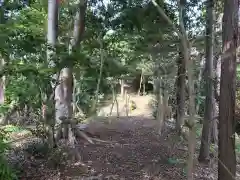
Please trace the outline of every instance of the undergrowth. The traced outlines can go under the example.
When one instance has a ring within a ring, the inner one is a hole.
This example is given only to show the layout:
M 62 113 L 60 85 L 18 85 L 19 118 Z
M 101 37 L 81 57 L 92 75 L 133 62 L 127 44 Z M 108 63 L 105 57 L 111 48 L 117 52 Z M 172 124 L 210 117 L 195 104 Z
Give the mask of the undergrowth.
M 8 138 L 8 132 L 2 129 L 0 129 L 0 179 L 3 180 L 16 180 L 17 178 L 16 174 L 12 168 L 9 165 L 5 157 L 6 150 L 10 147 L 9 146 L 6 142 L 6 141 Z

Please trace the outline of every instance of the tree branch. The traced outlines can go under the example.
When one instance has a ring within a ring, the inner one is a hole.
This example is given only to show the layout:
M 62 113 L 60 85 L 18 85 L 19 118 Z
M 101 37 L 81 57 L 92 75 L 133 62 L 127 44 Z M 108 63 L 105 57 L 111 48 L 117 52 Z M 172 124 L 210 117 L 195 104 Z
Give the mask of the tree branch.
M 207 35 L 204 34 L 204 35 L 197 36 L 190 39 L 191 44 L 193 44 L 200 41 L 201 43 L 201 41 L 205 41 L 205 39 Z M 220 36 L 222 33 L 222 31 L 217 31 L 219 32 L 215 32 L 216 37 L 217 36 Z
M 178 1 L 179 5 L 179 23 L 181 32 L 184 39 L 187 40 L 187 35 L 184 23 L 183 16 L 183 6 L 180 1 Z
M 73 38 L 71 42 L 72 49 L 73 48 L 74 48 L 79 45 L 79 44 L 81 41 L 82 40 L 85 28 L 85 20 L 86 4 L 87 6 L 86 0 L 80 0 L 79 5 L 78 3 L 78 8 L 74 19 L 74 23 Z
M 155 7 L 156 7 L 158 11 L 162 16 L 173 28 L 175 32 L 176 32 L 180 39 L 184 38 L 183 37 L 183 35 L 175 25 L 172 21 L 166 14 L 163 9 L 159 6 L 155 0 L 151 0 L 151 1 Z

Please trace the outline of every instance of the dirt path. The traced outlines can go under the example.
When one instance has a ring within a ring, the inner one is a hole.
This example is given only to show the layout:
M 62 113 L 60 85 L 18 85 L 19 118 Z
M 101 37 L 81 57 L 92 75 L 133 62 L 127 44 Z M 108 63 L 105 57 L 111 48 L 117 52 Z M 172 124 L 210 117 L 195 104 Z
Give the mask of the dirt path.
M 183 149 L 186 148 L 186 144 L 178 139 L 173 130 L 167 128 L 161 137 L 157 134 L 157 122 L 150 119 L 142 119 L 138 117 L 132 117 L 124 118 L 124 117 L 114 121 L 111 125 L 107 124 L 97 131 L 99 136 L 103 140 L 111 141 L 113 143 L 104 143 L 100 142 L 93 145 L 80 141 L 79 144 L 78 149 L 82 156 L 82 161 L 88 168 L 86 169 L 79 165 L 63 166 L 56 168 L 49 167 L 45 162 L 38 160 L 30 166 L 23 170 L 29 174 L 21 179 L 50 180 L 65 180 L 69 179 L 76 180 L 80 179 L 84 180 L 97 179 L 101 180 L 105 179 L 128 180 L 170 180 L 174 179 L 178 180 L 182 179 L 186 179 L 184 172 L 185 167 L 186 151 Z M 195 179 L 215 179 L 214 176 L 213 171 L 197 166 Z
M 136 108 L 135 110 L 129 112 L 129 116 L 135 116 L 151 118 L 152 116 L 152 112 L 151 112 L 149 103 L 151 103 L 153 97 L 149 95 L 145 96 L 140 96 L 132 94 L 129 95 L 129 99 L 131 102 L 131 100 L 135 102 L 137 107 Z M 118 99 L 119 115 L 122 116 L 126 116 L 126 111 L 125 107 L 126 103 L 125 100 L 122 99 L 122 97 L 118 96 L 117 101 Z M 106 106 L 101 108 L 99 111 L 98 115 L 101 116 L 108 116 L 110 113 L 112 106 L 112 104 L 110 104 Z M 116 103 L 113 107 L 112 111 L 112 115 L 115 116 L 117 115 L 117 106 Z
M 110 141 L 111 143 L 98 142 L 95 144 L 90 144 L 79 140 L 78 149 L 82 157 L 82 162 L 86 166 L 78 165 L 64 165 L 66 160 L 61 160 L 63 154 L 58 154 L 57 164 L 62 164 L 56 167 L 50 165 L 52 160 L 49 157 L 45 158 L 37 158 L 24 154 L 24 166 L 21 179 L 48 180 L 91 180 L 102 180 L 106 179 L 119 180 L 175 180 L 185 179 L 185 165 L 187 154 L 186 148 L 187 144 L 178 137 L 175 133 L 170 122 L 167 123 L 162 136 L 159 136 L 157 132 L 158 123 L 151 118 L 148 105 L 146 105 L 148 100 L 139 98 L 137 101 L 138 111 L 135 111 L 135 117 L 122 117 L 114 119 L 111 124 L 100 121 L 96 122 L 102 125 L 96 129 L 96 134 L 102 140 Z M 216 167 L 214 166 L 210 168 L 201 166 L 196 163 L 195 176 L 194 174 L 196 180 L 207 180 L 216 179 Z
M 131 99 L 136 103 L 137 107 L 136 109 L 131 112 L 131 116 L 136 116 L 141 117 L 152 118 L 152 111 L 150 103 L 151 105 L 153 98 L 153 97 L 149 95 L 145 96 L 131 96 Z

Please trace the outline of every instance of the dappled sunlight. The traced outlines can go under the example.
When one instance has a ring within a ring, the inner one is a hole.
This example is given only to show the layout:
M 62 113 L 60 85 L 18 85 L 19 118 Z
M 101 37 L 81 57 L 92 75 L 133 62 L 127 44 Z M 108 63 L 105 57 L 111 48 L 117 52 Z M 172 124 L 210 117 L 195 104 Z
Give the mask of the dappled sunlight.
M 155 180 L 178 180 L 182 179 L 193 180 L 227 180 L 240 178 L 240 91 L 235 92 L 235 71 L 237 75 L 237 89 L 240 83 L 240 65 L 236 64 L 240 51 L 238 26 L 239 0 L 214 1 L 210 0 L 201 1 L 173 0 L 162 1 L 156 0 L 105 0 L 101 1 L 93 0 L 28 0 L 0 0 L 0 166 L 0 180 Z
M 128 97 L 129 98 L 128 103 L 127 103 L 125 98 L 123 98 L 119 95 L 120 96 L 117 96 L 118 105 L 119 113 L 120 116 L 126 116 L 126 110 L 127 106 L 129 108 L 129 112 L 128 115 L 131 116 L 142 116 L 151 117 L 151 114 L 148 113 L 151 112 L 149 104 L 150 104 L 153 98 L 153 96 L 152 95 L 140 96 L 133 94 L 129 94 Z M 117 104 L 112 105 L 112 103 L 106 106 L 102 107 L 101 107 L 98 113 L 98 116 L 107 116 L 105 117 L 113 116 L 117 116 Z M 132 108 L 133 104 L 131 103 L 134 103 L 136 107 Z M 111 111 L 112 108 L 112 113 Z

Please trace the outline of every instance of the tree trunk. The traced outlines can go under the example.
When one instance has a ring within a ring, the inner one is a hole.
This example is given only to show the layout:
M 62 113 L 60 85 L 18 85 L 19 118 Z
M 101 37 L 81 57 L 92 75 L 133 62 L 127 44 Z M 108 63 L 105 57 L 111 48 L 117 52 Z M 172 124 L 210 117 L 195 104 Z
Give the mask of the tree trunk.
M 61 116 L 66 117 L 71 119 L 72 117 L 73 109 L 72 104 L 73 84 L 73 74 L 72 69 L 73 63 L 72 61 L 68 59 L 65 63 L 67 67 L 61 70 L 60 82 L 56 89 L 56 96 L 55 94 L 56 102 L 55 106 L 56 110 L 56 121 L 60 122 Z M 73 37 L 70 43 L 69 48 L 69 55 L 70 55 L 76 52 L 81 42 L 85 27 L 85 16 L 86 4 L 85 0 L 80 0 L 76 14 L 74 21 L 74 24 Z M 66 137 L 68 133 L 70 129 L 66 127 L 69 125 L 64 125 L 64 133 Z M 60 98 L 56 98 L 58 93 L 59 97 Z
M 167 119 L 168 118 L 172 118 L 168 115 L 170 115 L 169 109 L 170 109 L 168 105 L 169 96 L 168 92 L 164 87 L 163 94 L 163 108 L 162 109 L 164 116 L 163 120 L 166 121 Z
M 129 115 L 129 105 L 130 95 L 127 94 L 127 90 L 126 92 L 125 99 L 125 110 L 127 118 Z
M 120 83 L 121 91 L 121 96 L 123 100 L 124 98 L 125 93 L 124 90 L 124 79 L 120 79 Z
M 194 75 L 193 68 L 194 70 L 193 61 L 190 56 L 191 52 L 191 46 L 188 40 L 187 32 L 186 31 L 184 21 L 184 15 L 183 15 L 186 4 L 186 0 L 181 2 L 180 0 L 179 13 L 179 22 L 181 30 L 182 36 L 181 38 L 182 50 L 183 55 L 186 66 L 188 81 L 187 85 L 188 83 L 189 104 L 189 119 L 187 122 L 189 128 L 188 143 L 188 152 L 187 173 L 187 179 L 189 180 L 193 180 L 194 163 L 194 156 L 196 139 L 196 135 L 195 110 L 195 100 L 194 79 Z
M 218 141 L 218 124 L 217 119 L 212 119 L 211 122 L 211 142 L 216 145 L 217 145 Z M 218 116 L 216 112 L 217 112 L 216 106 L 217 108 L 218 106 L 215 98 L 213 98 L 213 117 L 214 117 Z
M 143 95 L 146 95 L 146 78 L 143 74 Z
M 214 92 L 214 96 L 213 101 L 214 101 L 213 112 L 213 117 L 218 117 L 219 115 L 219 103 L 220 85 L 220 80 L 221 68 L 220 53 L 221 49 L 219 45 L 219 41 L 216 35 L 214 37 L 214 47 L 213 45 L 214 51 L 213 66 L 214 78 L 215 76 L 213 83 Z M 218 118 L 214 118 L 211 123 L 211 142 L 216 145 L 217 145 L 218 141 Z M 216 18 L 216 11 L 214 11 L 214 22 Z M 216 27 L 217 27 L 214 23 L 214 32 L 216 32 Z
M 170 24 L 178 35 L 181 41 L 182 48 L 182 52 L 184 56 L 184 62 L 186 63 L 186 67 L 188 74 L 188 81 L 189 101 L 189 120 L 190 121 L 186 122 L 189 128 L 189 140 L 188 147 L 189 153 L 187 169 L 187 178 L 188 180 L 192 180 L 193 178 L 193 163 L 195 147 L 196 135 L 195 113 L 195 100 L 194 83 L 193 74 L 194 76 L 193 69 L 193 62 L 190 56 L 191 48 L 190 44 L 189 43 L 187 33 L 184 26 L 184 19 L 183 15 L 184 3 L 183 4 L 181 0 L 180 2 L 179 11 L 179 22 L 181 30 L 180 32 L 178 29 L 168 16 L 167 16 L 162 8 L 157 4 L 155 0 L 152 0 L 153 5 L 156 6 L 158 11 L 162 16 Z
M 138 96 L 139 96 L 141 91 L 143 80 L 143 70 L 142 68 L 141 75 L 139 85 Z
M 177 84 L 177 98 L 176 96 L 177 103 L 176 116 L 177 114 L 176 125 L 176 130 L 180 133 L 184 122 L 185 106 L 185 98 L 186 94 L 185 89 L 186 85 L 185 80 L 186 82 L 186 67 L 184 59 L 184 55 L 182 52 L 184 51 L 182 45 L 181 45 L 179 54 L 179 58 L 177 63 L 178 67 L 177 80 L 176 78 Z M 184 28 L 186 28 L 186 10 L 185 8 L 186 4 L 186 0 L 180 0 L 180 3 L 183 8 L 182 11 L 182 16 Z
M 118 116 L 119 118 L 119 106 L 116 93 L 115 92 L 115 86 L 113 81 L 111 85 L 112 95 L 112 100 L 113 100 L 109 115 L 112 116 L 112 112 L 115 104 L 116 103 L 117 118 Z
M 178 63 L 177 61 L 178 66 L 178 70 L 177 77 L 176 82 L 177 80 L 177 99 L 176 97 L 177 102 L 176 115 L 177 115 L 176 124 L 176 130 L 179 132 L 181 132 L 182 126 L 184 122 L 184 118 L 185 100 L 185 94 L 186 94 L 185 90 L 185 86 L 186 72 L 184 60 L 181 51 L 179 54 Z
M 48 25 L 47 40 L 48 44 L 47 55 L 47 60 L 50 67 L 55 67 L 55 63 L 54 59 L 56 54 L 55 49 L 55 47 L 57 39 L 58 18 L 58 6 L 57 1 L 53 0 L 48 0 Z M 47 127 L 46 128 L 46 129 L 48 133 L 48 138 L 50 147 L 51 147 L 55 146 L 54 139 L 54 118 L 52 113 L 50 112 L 53 112 L 52 107 L 51 107 L 53 103 L 53 99 L 50 99 L 46 101 L 50 101 L 51 102 L 46 102 L 48 107 L 43 108 L 43 118 L 45 119 Z M 49 113 L 52 116 L 48 116 Z M 43 105 L 46 106 L 46 104 Z
M 4 75 L 2 78 L 1 76 L 0 83 L 0 104 L 4 104 L 5 98 L 5 78 L 6 78 Z M 5 16 L 4 18 L 5 13 L 3 12 L 5 12 L 3 6 L 4 8 L 4 0 L 2 3 L 2 7 L 0 9 L 0 24 L 4 24 L 5 22 Z M 0 71 L 1 69 L 1 72 L 4 67 L 5 62 L 6 58 L 4 61 L 4 57 L 1 53 L 0 55 Z M 4 121 L 6 119 L 3 117 L 1 117 L 0 122 L 0 124 L 5 124 L 8 122 Z
M 156 61 L 156 67 L 158 67 L 158 68 L 155 69 L 155 80 L 154 78 L 155 89 L 154 93 L 156 98 L 156 120 L 158 120 L 159 122 L 160 114 L 161 113 L 160 110 L 161 110 L 160 107 L 161 97 L 160 82 L 160 74 L 159 70 L 160 72 L 158 64 Z
M 203 56 L 202 53 L 200 53 L 197 58 L 197 61 L 199 61 L 199 64 L 200 68 L 198 76 L 197 89 L 198 89 L 197 93 L 197 97 L 200 97 L 201 95 L 201 87 L 203 76 L 204 72 L 203 74 L 205 68 L 204 67 L 204 58 L 201 56 Z M 196 114 L 198 114 L 199 116 L 200 110 L 200 106 L 201 102 L 199 98 L 197 98 L 196 109 Z
M 55 89 L 59 89 L 60 95 L 56 100 L 55 108 L 58 109 L 58 113 L 56 113 L 56 118 L 58 118 L 61 122 L 61 127 L 64 127 L 63 128 L 63 133 L 64 137 L 68 139 L 69 145 L 69 152 L 72 152 L 72 160 L 75 161 L 80 161 L 81 157 L 75 146 L 76 142 L 76 136 L 80 136 L 86 139 L 91 143 L 91 140 L 88 140 L 87 136 L 81 131 L 76 128 L 76 124 L 73 120 L 73 109 L 72 105 L 73 87 L 73 63 L 72 59 L 66 59 L 64 63 L 67 67 L 62 69 L 60 75 L 59 84 L 57 88 Z M 69 45 L 69 56 L 70 58 L 72 54 L 76 53 L 79 49 L 80 43 L 82 39 L 85 27 L 85 21 L 86 1 L 84 0 L 80 0 L 76 14 L 75 18 L 74 23 L 73 37 Z M 56 93 L 57 95 L 57 90 Z
M 102 40 L 103 42 L 103 36 L 102 38 L 100 34 L 99 38 L 100 52 L 100 64 L 99 75 L 96 89 L 95 98 L 93 101 L 91 110 L 90 111 L 90 115 L 95 115 L 97 111 L 98 100 L 99 94 L 100 85 L 102 78 L 103 69 L 104 63 L 103 44 Z
M 202 134 L 199 158 L 198 158 L 200 162 L 208 162 L 209 160 L 210 137 L 210 125 L 213 118 L 213 105 L 214 107 L 213 100 L 214 97 L 213 92 L 213 42 L 214 38 L 213 33 L 213 16 L 214 4 L 214 0 L 208 0 L 206 6 L 207 11 L 206 24 L 206 64 L 205 62 L 206 68 L 206 75 L 205 73 L 206 81 L 206 85 L 205 83 L 206 89 L 205 108 L 203 124 Z
M 221 66 L 220 94 L 219 121 L 219 152 L 218 175 L 218 180 L 231 180 L 235 179 L 236 173 L 236 164 L 235 141 L 235 109 L 236 75 L 236 49 L 238 45 L 238 12 L 239 4 L 238 0 L 224 0 L 224 8 L 223 23 L 222 27 L 223 31 L 222 39 L 223 45 L 223 54 Z
M 52 68 L 53 67 L 55 66 L 54 60 L 52 56 L 55 55 L 55 52 L 53 51 L 55 47 L 57 39 L 57 35 L 58 21 L 58 5 L 57 1 L 53 0 L 48 0 L 48 27 L 47 38 L 48 46 L 49 46 L 47 50 L 47 54 L 48 62 Z
M 160 73 L 157 74 L 159 75 L 158 80 L 159 81 L 158 84 L 159 86 L 157 103 L 157 119 L 159 123 L 159 135 L 161 135 L 164 123 L 164 110 L 163 103 L 162 88 L 161 89 L 162 82 L 162 78 L 160 77 Z
M 219 55 L 215 55 L 214 62 L 214 70 L 215 74 L 214 83 L 214 95 L 217 102 L 219 105 L 220 88 L 220 84 L 221 68 L 221 58 L 220 60 Z M 218 109 L 216 110 L 218 111 Z M 216 113 L 218 114 L 218 112 Z
M 182 42 L 184 47 L 184 57 L 186 64 L 187 73 L 188 77 L 188 81 L 189 101 L 189 121 L 187 122 L 189 129 L 188 150 L 189 156 L 188 154 L 187 173 L 187 178 L 188 180 L 192 180 L 193 179 L 194 163 L 193 165 L 194 160 L 194 156 L 196 139 L 196 134 L 195 111 L 195 100 L 194 81 L 193 76 L 194 78 L 193 67 L 193 61 L 190 57 L 190 49 L 187 39 L 184 39 L 186 40 Z
M 5 98 L 4 91 L 5 93 L 5 76 L 4 76 L 0 78 L 0 104 L 4 104 Z M 1 71 L 4 67 L 4 63 L 5 64 L 4 60 L 0 55 L 0 69 Z
M 59 78 L 59 84 L 56 88 L 55 95 L 55 101 L 56 101 L 55 105 L 56 111 L 56 119 L 57 125 L 61 124 L 61 117 L 65 117 L 71 119 L 72 117 L 73 110 L 71 102 L 72 102 L 73 83 L 72 69 L 70 68 L 63 68 L 61 71 Z M 63 132 L 62 133 L 65 139 L 66 138 L 68 137 L 68 131 L 67 124 L 64 124 L 62 127 Z

